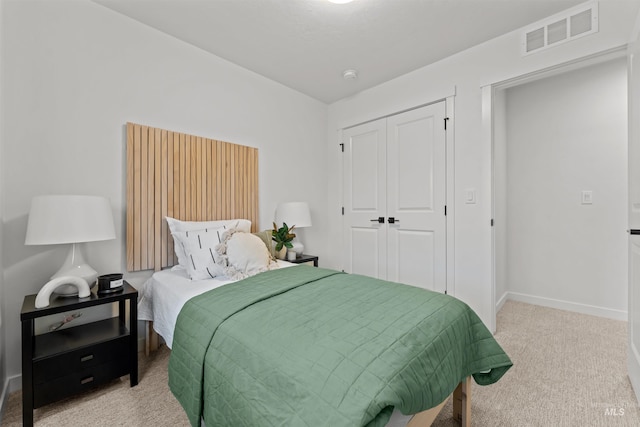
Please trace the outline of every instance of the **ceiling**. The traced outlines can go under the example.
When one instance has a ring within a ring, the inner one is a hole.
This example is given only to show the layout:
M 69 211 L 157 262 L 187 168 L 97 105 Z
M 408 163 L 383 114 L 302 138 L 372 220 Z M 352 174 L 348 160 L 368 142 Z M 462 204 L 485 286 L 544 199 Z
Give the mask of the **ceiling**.
M 434 62 L 495 37 L 530 24 L 578 4 L 584 0 L 356 0 L 348 4 L 336 4 L 320 0 L 93 0 L 100 4 L 252 71 L 326 103 L 331 103 Z M 343 70 L 356 69 L 359 77 L 354 80 L 343 80 Z

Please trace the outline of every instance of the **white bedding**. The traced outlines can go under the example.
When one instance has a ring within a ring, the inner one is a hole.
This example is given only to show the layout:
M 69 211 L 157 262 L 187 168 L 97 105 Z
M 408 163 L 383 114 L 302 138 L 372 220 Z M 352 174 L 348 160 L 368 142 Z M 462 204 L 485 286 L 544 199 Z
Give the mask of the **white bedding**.
M 190 299 L 207 291 L 234 282 L 224 277 L 219 277 L 214 279 L 198 280 L 190 280 L 186 270 L 181 268 L 175 268 L 156 272 L 145 282 L 139 292 L 140 296 L 138 304 L 138 320 L 153 321 L 153 328 L 164 340 L 168 347 L 172 348 L 173 333 L 179 312 L 185 303 Z M 287 267 L 296 265 L 285 261 L 278 260 L 278 267 Z
M 138 320 L 153 321 L 153 328 L 164 340 L 167 346 L 171 349 L 173 338 L 173 333 L 179 312 L 184 304 L 191 298 L 212 289 L 226 285 L 234 281 L 221 277 L 216 279 L 198 280 L 191 280 L 185 269 L 156 271 L 151 278 L 146 281 L 139 292 L 141 296 L 138 303 Z M 405 427 L 411 419 L 411 415 L 404 415 L 395 409 L 386 427 Z M 295 264 L 279 260 L 277 264 L 281 267 L 289 267 Z

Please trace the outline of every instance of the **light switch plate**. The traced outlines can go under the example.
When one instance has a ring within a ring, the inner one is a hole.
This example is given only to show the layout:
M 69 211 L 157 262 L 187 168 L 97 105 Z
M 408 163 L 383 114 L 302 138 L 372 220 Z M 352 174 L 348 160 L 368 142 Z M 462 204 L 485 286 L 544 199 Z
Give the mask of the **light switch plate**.
M 593 192 L 590 190 L 583 190 L 581 193 L 581 201 L 583 205 L 588 205 L 593 204 Z
M 468 204 L 475 204 L 476 202 L 476 190 L 474 189 L 466 189 L 465 192 L 465 203 Z

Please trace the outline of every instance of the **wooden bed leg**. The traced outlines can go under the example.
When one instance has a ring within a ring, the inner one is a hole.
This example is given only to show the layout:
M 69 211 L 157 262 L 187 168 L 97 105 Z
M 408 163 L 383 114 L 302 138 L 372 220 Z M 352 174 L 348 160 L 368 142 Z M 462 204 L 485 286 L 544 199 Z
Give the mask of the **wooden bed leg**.
M 146 330 L 145 339 L 145 355 L 148 356 L 152 351 L 156 351 L 158 347 L 158 337 L 157 333 L 153 329 L 153 321 L 148 321 Z
M 406 427 L 427 427 L 431 426 L 444 406 L 447 402 L 448 398 L 443 401 L 437 406 L 428 410 L 419 413 L 413 416 L 407 424 Z
M 469 376 L 458 385 L 453 394 L 453 418 L 459 421 L 463 427 L 471 427 L 471 376 Z
M 451 397 L 453 398 L 452 404 L 453 408 L 453 418 L 461 423 L 463 427 L 471 427 L 471 397 L 470 393 L 471 387 L 471 378 L 470 376 L 461 382 L 450 396 L 435 407 L 421 412 L 414 415 L 406 425 L 408 427 L 427 427 L 431 426 L 444 406 Z

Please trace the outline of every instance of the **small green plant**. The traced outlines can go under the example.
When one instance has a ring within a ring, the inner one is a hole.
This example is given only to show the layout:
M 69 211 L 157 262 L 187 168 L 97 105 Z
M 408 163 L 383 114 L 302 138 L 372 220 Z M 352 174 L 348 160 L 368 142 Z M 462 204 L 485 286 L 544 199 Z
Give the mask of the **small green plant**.
M 293 232 L 295 225 L 289 228 L 286 223 L 283 223 L 283 227 L 278 228 L 274 221 L 273 225 L 272 236 L 272 240 L 276 242 L 275 250 L 280 251 L 283 247 L 292 248 L 293 246 L 291 242 L 296 236 Z

